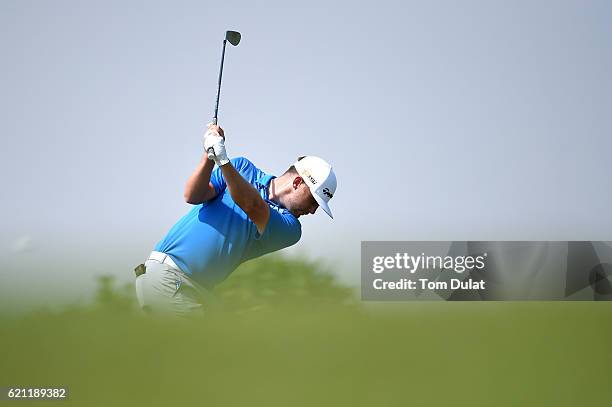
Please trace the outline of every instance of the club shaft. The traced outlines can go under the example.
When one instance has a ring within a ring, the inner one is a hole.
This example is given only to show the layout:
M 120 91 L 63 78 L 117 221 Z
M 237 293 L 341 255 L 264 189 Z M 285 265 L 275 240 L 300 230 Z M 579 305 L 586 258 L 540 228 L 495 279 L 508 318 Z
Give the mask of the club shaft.
M 218 111 L 221 87 L 223 68 L 225 51 L 226 47 L 227 40 L 224 40 L 223 43 L 222 53 L 219 73 L 218 82 L 218 87 L 217 91 L 215 108 L 214 112 L 213 123 L 217 125 L 218 119 Z

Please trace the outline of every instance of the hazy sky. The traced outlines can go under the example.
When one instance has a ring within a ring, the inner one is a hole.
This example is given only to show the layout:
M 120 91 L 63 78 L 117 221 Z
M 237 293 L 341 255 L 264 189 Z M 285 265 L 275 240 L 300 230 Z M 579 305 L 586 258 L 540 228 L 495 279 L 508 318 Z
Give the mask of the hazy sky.
M 336 218 L 331 222 L 323 213 L 303 218 L 303 240 L 289 252 L 302 253 L 337 264 L 342 277 L 358 282 L 360 240 L 612 240 L 610 157 L 612 149 L 612 3 L 605 1 L 557 1 L 313 2 L 205 2 L 43 1 L 1 0 L 0 9 L 2 70 L 0 103 L 2 212 L 1 252 L 4 262 L 1 285 L 20 287 L 13 291 L 68 287 L 92 280 L 94 274 L 111 273 L 129 281 L 133 266 L 142 260 L 173 223 L 189 209 L 182 196 L 184 183 L 201 156 L 201 131 L 212 116 L 222 39 L 226 28 L 243 33 L 241 45 L 227 49 L 220 113 L 230 156 L 244 155 L 268 172 L 280 174 L 298 155 L 317 154 L 332 162 L 340 184 L 331 205 Z

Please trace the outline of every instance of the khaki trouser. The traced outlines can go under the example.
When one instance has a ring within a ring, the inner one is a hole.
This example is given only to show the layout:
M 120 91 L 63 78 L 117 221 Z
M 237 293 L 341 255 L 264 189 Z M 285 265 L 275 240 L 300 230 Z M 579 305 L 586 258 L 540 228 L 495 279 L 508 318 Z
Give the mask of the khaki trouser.
M 202 288 L 190 279 L 188 275 L 176 268 L 156 260 L 150 259 L 144 263 L 144 267 L 140 266 L 136 269 L 137 276 L 135 282 L 137 298 L 140 305 L 145 312 L 149 313 L 184 316 L 203 315 L 204 311 L 204 302 L 206 294 Z

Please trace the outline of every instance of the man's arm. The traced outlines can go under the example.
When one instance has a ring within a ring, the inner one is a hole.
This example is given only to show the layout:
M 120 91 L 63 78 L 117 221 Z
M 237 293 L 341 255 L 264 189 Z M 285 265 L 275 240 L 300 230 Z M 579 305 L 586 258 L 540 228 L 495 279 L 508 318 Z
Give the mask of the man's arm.
M 184 194 L 185 201 L 190 204 L 199 204 L 209 200 L 216 196 L 216 192 L 210 180 L 212 171 L 214 167 L 214 161 L 209 159 L 207 153 L 204 153 L 202 159 L 194 171 L 189 178 L 186 184 Z
M 189 178 L 186 184 L 184 194 L 185 201 L 190 204 L 199 204 L 209 200 L 216 196 L 216 192 L 210 180 L 212 171 L 214 167 L 215 162 L 209 158 L 207 153 L 205 152 L 199 164 Z M 206 134 L 215 133 L 224 138 L 224 131 L 218 125 L 209 124 Z
M 256 226 L 260 235 L 264 232 L 270 216 L 270 210 L 268 205 L 259 194 L 255 188 L 243 178 L 241 174 L 236 170 L 230 162 L 220 167 L 231 196 L 234 201 L 247 215 Z

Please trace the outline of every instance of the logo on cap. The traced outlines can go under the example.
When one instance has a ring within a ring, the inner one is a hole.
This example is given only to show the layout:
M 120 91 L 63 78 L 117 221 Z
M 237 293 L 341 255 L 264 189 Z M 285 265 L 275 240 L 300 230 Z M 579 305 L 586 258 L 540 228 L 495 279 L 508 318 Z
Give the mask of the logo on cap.
M 311 171 L 305 170 L 304 169 L 303 173 L 313 184 L 317 184 L 317 182 L 313 177 L 310 172 Z
M 333 196 L 332 192 L 331 194 L 328 188 L 324 188 L 322 192 L 331 199 Z

